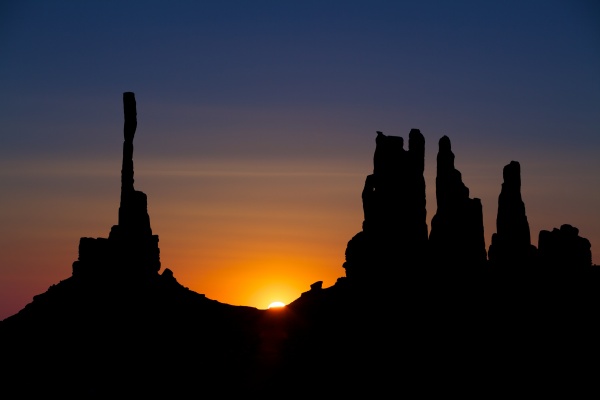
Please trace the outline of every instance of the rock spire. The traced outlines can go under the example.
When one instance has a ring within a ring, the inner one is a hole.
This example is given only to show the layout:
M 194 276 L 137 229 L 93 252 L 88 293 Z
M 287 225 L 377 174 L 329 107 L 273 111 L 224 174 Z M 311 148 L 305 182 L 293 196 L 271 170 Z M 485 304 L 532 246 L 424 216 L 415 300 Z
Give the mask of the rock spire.
M 121 276 L 138 277 L 157 273 L 160 268 L 160 251 L 158 245 L 158 235 L 153 235 L 147 210 L 147 197 L 145 193 L 134 189 L 133 146 L 133 141 L 137 126 L 137 113 L 135 96 L 133 92 L 124 92 L 123 96 L 124 116 L 124 132 L 123 155 L 121 175 L 121 188 L 120 205 L 118 215 L 118 224 L 112 227 L 108 238 L 94 238 L 84 237 L 80 239 L 78 260 L 73 263 L 73 276 L 91 276 L 100 277 L 109 275 L 107 269 L 117 267 Z
M 494 267 L 510 268 L 527 265 L 532 267 L 535 263 L 536 249 L 531 243 L 529 223 L 526 215 L 524 203 L 521 194 L 521 173 L 519 161 L 512 161 L 503 168 L 503 181 L 500 194 L 498 198 L 498 209 L 496 223 L 497 232 L 492 235 L 492 242 L 489 249 L 489 255 L 490 264 Z
M 374 165 L 373 174 L 367 176 L 362 193 L 364 219 L 361 231 L 348 242 L 345 265 L 346 277 L 364 279 L 385 279 L 401 270 L 416 268 L 424 259 L 427 241 L 426 207 L 424 171 L 424 162 L 425 140 L 419 129 L 412 129 L 409 134 L 409 150 L 404 150 L 404 138 L 397 136 L 387 136 L 378 130 L 376 138 L 376 147 L 373 160 Z
M 439 140 L 439 149 L 437 157 L 436 193 L 437 211 L 431 222 L 431 230 L 429 238 L 429 252 L 431 267 L 438 268 L 448 266 L 455 268 L 468 268 L 485 266 L 486 258 L 482 205 L 479 198 L 469 198 L 469 190 L 462 181 L 462 175 L 455 167 L 454 162 L 455 156 L 451 149 L 451 141 L 446 135 Z

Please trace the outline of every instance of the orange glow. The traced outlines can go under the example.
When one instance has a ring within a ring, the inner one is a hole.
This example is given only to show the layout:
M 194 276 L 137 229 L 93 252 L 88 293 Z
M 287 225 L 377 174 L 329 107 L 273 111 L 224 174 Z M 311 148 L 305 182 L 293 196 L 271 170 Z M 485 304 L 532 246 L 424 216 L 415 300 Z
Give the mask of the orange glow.
M 216 166 L 188 162 L 171 166 L 140 158 L 136 165 L 136 187 L 148 194 L 148 207 L 153 233 L 159 235 L 161 271 L 169 267 L 180 284 L 219 302 L 263 309 L 275 299 L 289 305 L 318 281 L 323 281 L 323 288 L 333 286 L 338 278 L 345 276 L 344 255 L 347 243 L 361 228 L 363 213 L 360 193 L 366 174 L 373 164 L 368 154 L 364 159 L 334 166 L 313 160 L 305 171 L 302 166 L 274 163 L 248 163 L 243 170 Z M 9 251 L 0 252 L 0 266 L 4 268 L 0 277 L 0 320 L 16 313 L 38 294 L 71 275 L 71 264 L 77 259 L 79 237 L 107 237 L 111 227 L 118 220 L 119 182 L 118 161 L 107 166 L 82 167 L 86 174 L 64 172 L 60 163 L 21 162 L 6 168 L 2 171 L 18 171 L 17 176 L 0 174 L 0 182 L 10 195 L 0 199 L 5 212 L 0 240 Z M 537 245 L 539 230 L 558 227 L 563 223 L 570 223 L 592 242 L 593 262 L 597 263 L 600 232 L 594 212 L 597 190 L 582 199 L 569 195 L 578 191 L 575 185 L 582 181 L 588 188 L 595 175 L 578 173 L 578 180 L 567 181 L 568 174 L 549 176 L 523 162 L 523 194 L 530 226 L 532 244 Z M 465 167 L 457 162 L 472 196 L 482 198 L 487 249 L 494 231 L 498 197 L 502 181 L 502 162 L 498 161 L 487 167 Z M 435 167 L 426 168 L 428 224 L 435 213 Z M 435 163 L 435 154 L 427 159 Z M 570 188 L 563 194 L 560 188 Z
M 279 301 L 274 301 L 276 302 L 272 302 L 268 307 L 269 309 L 274 308 L 280 308 L 285 306 L 285 304 L 284 303 Z
M 349 239 L 361 229 L 362 209 L 360 195 L 349 188 L 361 187 L 363 179 L 361 174 L 350 175 L 304 172 L 299 167 L 288 172 L 282 167 L 248 166 L 240 173 L 219 173 L 202 175 L 209 167 L 191 163 L 186 166 L 199 174 L 161 174 L 146 176 L 140 162 L 136 182 L 149 196 L 148 208 L 154 233 L 160 235 L 161 267 L 171 269 L 179 282 L 197 292 L 227 304 L 249 306 L 264 309 L 275 300 L 288 304 L 295 300 L 316 281 L 323 281 L 324 288 L 332 285 L 346 273 L 343 267 L 345 247 Z M 316 170 L 328 171 L 328 167 L 311 165 Z

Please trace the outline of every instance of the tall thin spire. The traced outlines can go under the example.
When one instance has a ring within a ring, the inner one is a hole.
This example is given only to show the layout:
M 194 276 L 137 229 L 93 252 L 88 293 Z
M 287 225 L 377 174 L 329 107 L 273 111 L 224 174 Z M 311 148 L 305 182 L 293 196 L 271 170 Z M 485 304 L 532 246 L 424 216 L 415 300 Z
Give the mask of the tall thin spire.
M 135 96 L 133 92 L 123 92 L 124 119 L 124 132 L 123 155 L 121 175 L 121 195 L 119 211 L 119 224 L 122 234 L 133 235 L 151 235 L 151 231 L 148 213 L 147 212 L 147 197 L 143 192 L 134 190 L 133 140 L 137 126 L 137 113 Z
M 133 141 L 137 126 L 137 113 L 135 96 L 133 92 L 123 92 L 124 121 L 124 133 L 123 154 L 121 176 L 121 195 L 118 216 L 118 224 L 112 226 L 108 238 L 94 238 L 84 237 L 80 239 L 78 260 L 73 264 L 73 275 L 109 276 L 106 271 L 106 267 L 116 268 L 122 276 L 128 276 L 133 278 L 157 273 L 160 269 L 160 250 L 158 246 L 159 239 L 157 234 L 153 236 L 147 209 L 147 197 L 145 193 L 134 188 Z
M 121 205 L 123 205 L 124 197 L 126 197 L 134 190 L 133 149 L 133 141 L 137 125 L 137 115 L 135 95 L 133 92 L 125 92 L 123 95 L 124 119 L 124 135 L 123 152 L 121 185 Z

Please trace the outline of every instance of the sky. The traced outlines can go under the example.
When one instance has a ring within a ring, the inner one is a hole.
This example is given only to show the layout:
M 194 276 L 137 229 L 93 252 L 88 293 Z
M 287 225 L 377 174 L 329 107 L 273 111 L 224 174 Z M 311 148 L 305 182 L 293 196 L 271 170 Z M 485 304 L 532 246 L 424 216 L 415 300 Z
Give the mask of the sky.
M 438 140 L 446 134 L 451 140 L 455 163 L 471 195 L 482 200 L 486 249 L 494 232 L 503 166 L 514 160 L 521 164 L 522 191 L 533 242 L 537 247 L 539 231 L 571 224 L 592 244 L 592 263 L 600 261 L 600 3 L 580 0 L 436 1 L 310 1 L 13 1 L 0 2 L 0 320 L 14 314 L 51 286 L 71 276 L 80 237 L 107 237 L 118 216 L 123 130 L 122 92 L 133 91 L 137 98 L 138 126 L 134 142 L 135 188 L 146 193 L 153 234 L 159 235 L 162 269 L 169 268 L 182 285 L 217 301 L 266 309 L 273 300 L 290 303 L 319 280 L 327 288 L 346 274 L 342 266 L 347 242 L 362 229 L 361 193 L 366 175 L 372 173 L 376 131 L 407 138 L 411 128 L 421 129 L 426 142 L 427 223 L 435 213 L 435 163 Z

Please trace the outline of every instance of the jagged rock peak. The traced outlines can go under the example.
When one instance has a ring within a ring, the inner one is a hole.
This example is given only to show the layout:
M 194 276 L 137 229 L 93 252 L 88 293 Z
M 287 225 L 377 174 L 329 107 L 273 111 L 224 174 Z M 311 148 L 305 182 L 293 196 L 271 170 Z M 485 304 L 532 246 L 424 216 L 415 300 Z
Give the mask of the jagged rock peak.
M 469 268 L 482 266 L 486 261 L 486 255 L 481 201 L 477 198 L 469 199 L 469 188 L 463 183 L 461 173 L 455 168 L 454 163 L 455 156 L 451 149 L 451 142 L 448 136 L 443 135 L 438 142 L 436 187 L 437 212 L 432 219 L 428 246 L 431 266 L 437 267 L 447 263 Z
M 521 194 L 521 171 L 519 162 L 513 160 L 503 168 L 503 181 L 498 199 L 498 209 L 496 223 L 496 232 L 492 236 L 492 241 L 488 253 L 491 264 L 496 267 L 512 268 L 524 265 L 532 266 L 536 256 L 536 247 L 531 245 L 530 230 L 526 214 L 525 207 Z
M 396 271 L 407 266 L 414 267 L 425 259 L 425 252 L 427 240 L 426 207 L 424 172 L 425 140 L 419 129 L 410 129 L 408 150 L 404 150 L 404 139 L 399 136 L 388 136 L 377 130 L 376 145 L 373 160 L 373 174 L 367 176 L 362 193 L 364 220 L 362 225 L 363 229 L 348 242 L 345 266 L 347 278 L 366 279 L 388 277 Z
M 412 128 L 409 133 L 409 151 L 412 156 L 413 160 L 412 164 L 416 174 L 422 176 L 424 171 L 425 161 L 425 139 L 419 129 Z
M 417 150 L 423 148 L 424 150 L 425 143 L 425 139 L 423 135 L 420 131 L 419 129 L 414 128 L 410 130 L 409 135 L 409 149 L 412 150 Z
M 461 172 L 455 168 L 455 156 L 451 149 L 451 143 L 449 137 L 444 135 L 438 142 L 437 167 L 436 186 L 436 197 L 438 209 L 446 207 L 450 203 L 464 199 L 469 198 L 469 188 L 463 183 Z
M 503 180 L 504 180 L 499 198 L 497 222 L 497 232 L 502 235 L 516 245 L 528 245 L 531 243 L 529 226 L 526 214 L 525 205 L 521 193 L 521 173 L 519 161 L 512 161 L 503 168 Z

